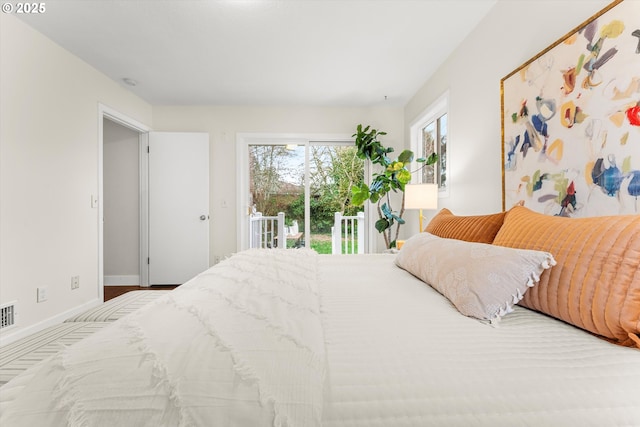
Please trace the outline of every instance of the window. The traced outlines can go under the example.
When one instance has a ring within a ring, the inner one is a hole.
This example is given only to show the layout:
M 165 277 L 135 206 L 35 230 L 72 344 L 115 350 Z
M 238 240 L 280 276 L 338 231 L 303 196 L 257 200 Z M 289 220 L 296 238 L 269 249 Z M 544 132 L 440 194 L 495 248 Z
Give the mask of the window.
M 412 148 L 418 157 L 427 157 L 433 152 L 437 153 L 439 158 L 438 162 L 433 165 L 424 167 L 417 175 L 419 183 L 437 183 L 439 187 L 441 196 L 448 196 L 448 158 L 447 154 L 448 132 L 448 93 L 442 96 L 433 104 L 429 107 L 423 113 L 414 123 L 411 127 L 411 138 Z

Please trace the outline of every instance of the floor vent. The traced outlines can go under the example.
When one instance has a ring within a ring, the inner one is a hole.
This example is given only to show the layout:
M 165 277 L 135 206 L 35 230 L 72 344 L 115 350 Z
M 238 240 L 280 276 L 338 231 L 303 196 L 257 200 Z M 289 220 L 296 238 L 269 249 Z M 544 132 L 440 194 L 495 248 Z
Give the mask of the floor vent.
M 3 304 L 0 308 L 0 329 L 8 328 L 15 325 L 15 319 L 16 315 L 15 308 L 16 302 L 10 302 L 12 303 Z

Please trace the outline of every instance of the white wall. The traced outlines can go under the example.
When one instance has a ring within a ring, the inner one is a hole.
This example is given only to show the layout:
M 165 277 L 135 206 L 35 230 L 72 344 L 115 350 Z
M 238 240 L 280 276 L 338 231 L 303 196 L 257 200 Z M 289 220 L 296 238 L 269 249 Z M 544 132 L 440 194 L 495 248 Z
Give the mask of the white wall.
M 236 235 L 238 215 L 236 194 L 237 190 L 236 141 L 236 133 L 283 133 L 306 134 L 341 134 L 352 135 L 355 131 L 357 124 L 369 124 L 388 133 L 384 140 L 385 144 L 401 148 L 404 138 L 402 108 L 368 108 L 240 107 L 179 107 L 153 106 L 153 129 L 159 131 L 180 131 L 207 132 L 210 136 L 210 162 L 211 188 L 210 209 L 211 220 L 210 227 L 210 265 L 214 262 L 216 256 L 228 256 L 237 250 Z M 221 200 L 227 200 L 228 209 L 221 207 Z M 377 247 L 384 248 L 384 242 Z
M 98 279 L 98 209 L 91 207 L 91 196 L 98 194 L 98 104 L 103 103 L 143 123 L 151 123 L 152 107 L 12 15 L 0 14 L 0 303 L 17 300 L 17 326 L 2 333 L 2 342 L 6 342 L 65 316 L 68 312 L 96 302 L 99 294 Z M 36 287 L 48 287 L 48 301 L 36 304 Z M 80 288 L 71 292 L 71 276 L 80 275 Z
M 104 267 L 105 285 L 139 285 L 139 246 L 140 226 L 139 205 L 140 201 L 139 192 L 140 187 L 139 178 L 140 169 L 139 164 L 139 133 L 104 118 L 103 137 L 103 178 L 104 236 Z
M 450 196 L 440 200 L 440 207 L 446 207 L 456 214 L 467 215 L 499 212 L 502 208 L 500 80 L 535 55 L 579 25 L 608 4 L 610 0 L 517 0 L 499 0 L 484 19 L 406 105 L 404 111 L 406 144 L 409 145 L 409 127 L 422 111 L 448 89 L 450 90 L 449 107 L 449 136 L 448 143 Z M 435 212 L 429 212 L 428 217 L 432 217 Z

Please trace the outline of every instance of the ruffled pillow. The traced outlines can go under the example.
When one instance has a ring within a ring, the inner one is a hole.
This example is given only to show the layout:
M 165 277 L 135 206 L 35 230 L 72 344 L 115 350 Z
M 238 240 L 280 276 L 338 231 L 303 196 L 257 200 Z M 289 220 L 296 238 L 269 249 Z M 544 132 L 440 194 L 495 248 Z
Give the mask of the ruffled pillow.
M 553 256 L 547 252 L 509 248 L 488 244 L 441 238 L 428 233 L 419 233 L 406 241 L 396 258 L 396 264 L 428 284 L 450 300 L 461 313 L 467 316 L 496 323 L 500 318 L 513 310 L 512 306 L 522 299 L 527 290 L 539 281 L 541 273 L 556 263 Z

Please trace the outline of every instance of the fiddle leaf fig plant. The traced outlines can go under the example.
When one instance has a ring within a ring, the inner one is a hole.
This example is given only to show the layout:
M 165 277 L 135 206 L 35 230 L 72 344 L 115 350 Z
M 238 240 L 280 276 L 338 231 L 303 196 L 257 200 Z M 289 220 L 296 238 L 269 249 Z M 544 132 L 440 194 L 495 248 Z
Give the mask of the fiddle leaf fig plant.
M 394 152 L 393 147 L 385 147 L 378 138 L 387 134 L 385 132 L 376 130 L 369 126 L 363 127 L 360 123 L 354 135 L 358 157 L 379 166 L 381 170 L 373 174 L 370 185 L 363 183 L 352 186 L 352 204 L 359 206 L 364 204 L 367 200 L 376 205 L 379 219 L 375 223 L 376 230 L 384 236 L 386 249 L 395 248 L 400 226 L 406 222 L 402 217 L 404 213 L 404 193 L 405 185 L 411 181 L 411 172 L 409 167 L 414 158 L 414 153 L 408 149 L 401 152 L 394 161 L 388 155 Z M 402 193 L 402 203 L 399 211 L 392 209 L 390 191 Z M 436 163 L 438 157 L 436 153 L 432 153 L 428 158 L 419 158 L 414 161 L 422 164 L 420 168 Z

